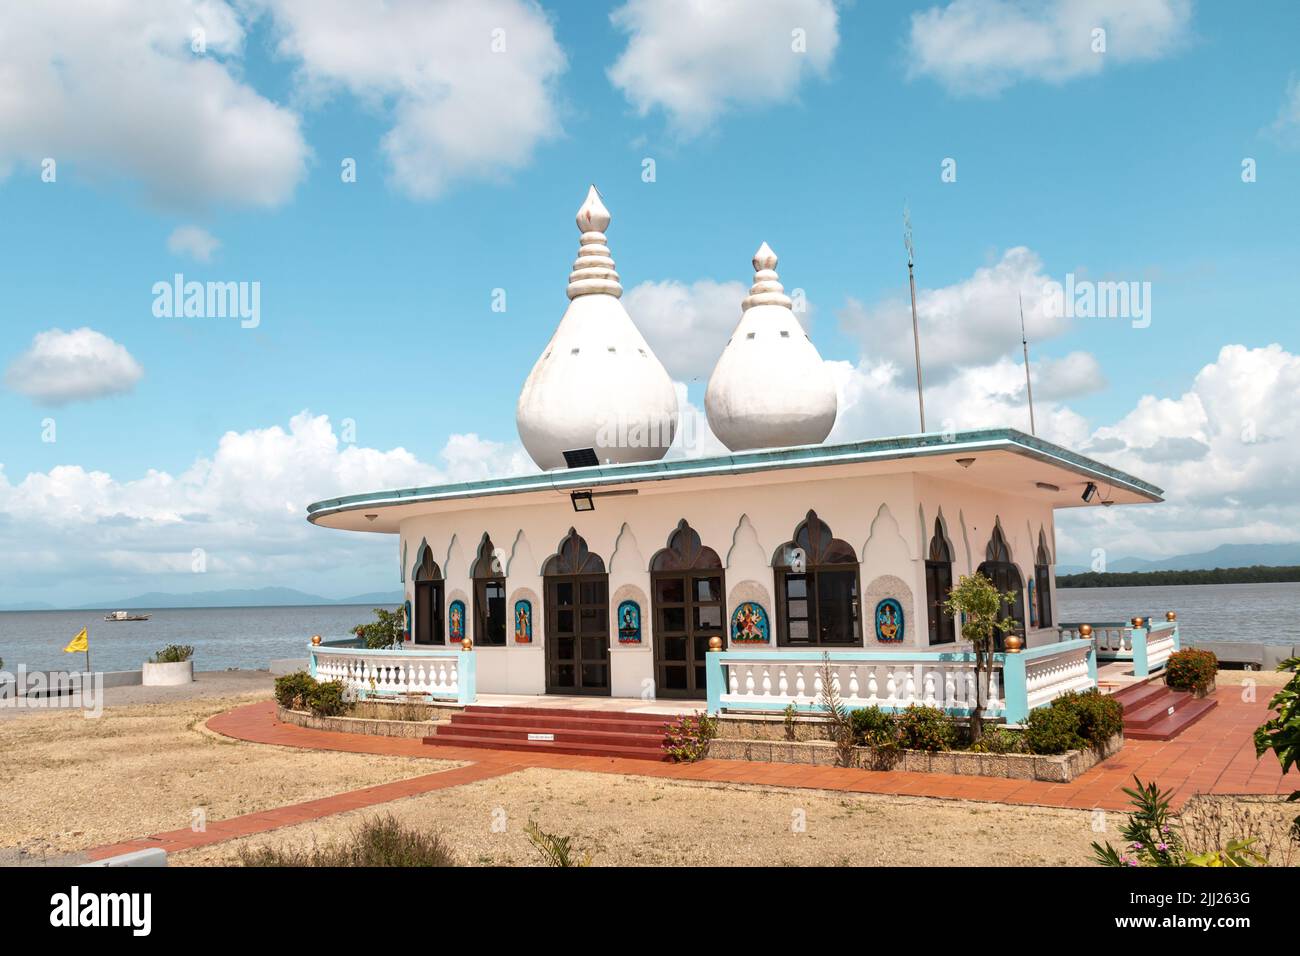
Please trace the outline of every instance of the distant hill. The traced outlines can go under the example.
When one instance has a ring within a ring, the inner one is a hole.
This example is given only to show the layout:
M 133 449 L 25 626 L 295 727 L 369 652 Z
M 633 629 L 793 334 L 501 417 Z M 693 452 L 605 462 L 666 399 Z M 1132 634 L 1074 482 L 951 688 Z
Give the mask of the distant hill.
M 1247 567 L 1186 570 L 1163 570 L 1097 573 L 1092 571 L 1075 574 L 1058 575 L 1056 581 L 1059 588 L 1085 588 L 1219 584 L 1251 584 L 1300 582 L 1300 566 L 1288 566 L 1276 567 L 1256 565 Z
M 256 589 L 229 589 L 184 593 L 150 592 L 111 602 L 98 602 L 80 606 L 76 609 L 152 609 L 218 607 L 305 606 L 360 604 L 378 606 L 382 605 L 395 606 L 403 602 L 401 592 L 374 592 L 337 599 L 332 599 L 290 588 L 280 587 L 265 587 Z
M 1272 544 L 1221 545 L 1209 551 L 1152 560 L 1128 557 L 1107 562 L 1106 573 L 1122 573 L 1156 571 L 1185 571 L 1260 567 L 1281 567 L 1300 566 L 1300 543 Z M 1060 565 L 1056 568 L 1058 576 L 1091 572 L 1091 566 Z

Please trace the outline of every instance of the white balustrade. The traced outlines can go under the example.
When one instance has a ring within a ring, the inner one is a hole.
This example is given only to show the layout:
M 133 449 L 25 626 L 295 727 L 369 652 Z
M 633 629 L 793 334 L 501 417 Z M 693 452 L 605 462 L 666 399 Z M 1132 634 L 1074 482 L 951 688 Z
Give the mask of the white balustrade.
M 1084 691 L 1095 686 L 1088 664 L 1088 647 L 1078 646 L 1058 653 L 1026 660 L 1025 665 L 1025 679 L 1028 710 L 1047 704 L 1060 695 L 1073 691 Z
M 1115 659 L 1131 659 L 1133 654 L 1132 643 L 1132 627 L 1126 624 L 1104 623 L 1092 625 L 1092 639 L 1098 654 Z M 1057 628 L 1060 641 L 1080 639 L 1079 624 L 1062 624 Z
M 1173 624 L 1152 627 L 1147 637 L 1147 654 L 1148 670 L 1152 671 L 1166 664 L 1170 656 L 1176 649 L 1175 628 Z
M 359 649 L 312 647 L 316 678 L 321 681 L 341 680 L 348 692 L 358 697 L 377 696 L 414 696 L 454 700 L 461 696 L 460 652 L 455 650 L 435 651 L 382 651 Z
M 941 707 L 950 711 L 967 712 L 975 706 L 976 677 L 973 660 L 951 659 L 954 654 L 887 654 L 859 660 L 832 660 L 830 667 L 833 683 L 846 709 L 874 706 L 897 711 L 914 704 Z M 721 663 L 726 675 L 720 703 L 723 709 L 779 711 L 793 703 L 798 709 L 814 709 L 820 704 L 824 664 L 818 653 L 731 651 Z M 999 667 L 995 664 L 985 702 L 985 714 L 996 715 L 1004 708 Z M 839 657 L 853 652 L 840 652 Z

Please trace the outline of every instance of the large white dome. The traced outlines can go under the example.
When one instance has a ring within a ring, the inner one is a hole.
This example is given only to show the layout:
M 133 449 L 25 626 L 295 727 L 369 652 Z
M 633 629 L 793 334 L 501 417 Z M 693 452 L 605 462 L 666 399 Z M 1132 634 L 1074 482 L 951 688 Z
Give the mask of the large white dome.
M 577 216 L 581 244 L 567 290 L 571 301 L 556 330 L 524 384 L 517 403 L 517 426 L 524 448 L 542 469 L 565 467 L 564 451 L 593 447 L 600 462 L 635 462 L 661 459 L 671 444 L 677 427 L 678 408 L 674 384 L 619 300 L 623 291 L 604 235 L 611 218 L 593 185 Z
M 731 451 L 821 443 L 831 431 L 837 415 L 836 388 L 819 354 L 795 316 L 775 270 L 777 257 L 765 242 L 752 259 L 756 277 L 749 296 L 742 303 L 742 317 L 715 366 L 706 389 L 705 404 L 710 429 Z

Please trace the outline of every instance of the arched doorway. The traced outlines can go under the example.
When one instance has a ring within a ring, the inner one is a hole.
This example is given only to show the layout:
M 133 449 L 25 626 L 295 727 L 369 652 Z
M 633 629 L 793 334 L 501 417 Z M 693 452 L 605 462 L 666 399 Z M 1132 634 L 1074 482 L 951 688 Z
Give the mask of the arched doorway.
M 650 563 L 654 627 L 653 637 L 656 672 L 656 696 L 679 698 L 704 699 L 707 695 L 706 662 L 709 640 L 716 635 L 726 643 L 725 608 L 725 582 L 722 561 L 713 549 L 702 546 L 700 537 L 683 519 L 668 539 L 666 547 L 655 554 Z
M 608 577 L 603 559 L 590 552 L 584 539 L 572 528 L 543 567 L 547 625 L 545 634 L 546 693 L 608 696 L 610 691 Z
M 778 645 L 795 647 L 818 646 L 861 646 L 863 642 L 860 615 L 859 561 L 853 547 L 845 541 L 834 537 L 829 526 L 810 510 L 796 529 L 793 539 L 779 547 L 773 558 Z
M 986 560 L 978 566 L 978 572 L 991 580 L 999 592 L 1013 594 L 1013 601 L 1003 601 L 1002 616 L 1014 619 L 1016 623 L 1016 633 L 1023 637 L 1025 632 L 1025 610 L 1023 578 L 1018 567 L 1014 562 L 1000 524 L 996 524 L 986 550 Z M 994 648 L 998 651 L 1003 651 L 1004 633 L 1000 630 L 995 633 Z
M 441 570 L 435 561 L 426 541 L 421 543 L 413 573 L 415 600 L 415 609 L 413 633 L 415 645 L 445 645 L 445 636 L 443 614 L 443 594 L 444 584 Z
M 1053 626 L 1053 612 L 1051 594 L 1051 573 L 1052 557 L 1046 541 L 1045 533 L 1041 528 L 1035 563 L 1035 609 L 1037 618 L 1036 627 L 1047 628 Z
M 495 548 L 489 536 L 485 533 L 471 575 L 474 587 L 474 641 L 476 645 L 489 646 L 505 646 L 507 629 L 506 598 L 506 581 L 500 559 L 495 553 Z
M 955 623 L 952 615 L 946 612 L 945 605 L 952 587 L 952 549 L 947 539 L 940 519 L 936 517 L 933 534 L 925 564 L 929 634 L 930 645 L 955 642 Z

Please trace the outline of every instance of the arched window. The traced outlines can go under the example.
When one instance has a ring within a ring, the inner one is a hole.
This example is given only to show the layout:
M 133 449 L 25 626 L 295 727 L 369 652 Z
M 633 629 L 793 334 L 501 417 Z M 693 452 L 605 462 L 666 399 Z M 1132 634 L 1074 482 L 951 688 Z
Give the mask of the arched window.
M 1024 586 L 1020 570 L 1013 561 L 1010 549 L 999 524 L 995 524 L 986 552 L 986 559 L 976 570 L 992 581 L 999 592 L 1013 594 L 1013 601 L 1003 601 L 1002 616 L 1014 619 L 1016 623 L 1016 631 L 1023 636 L 1025 629 L 1025 608 L 1023 592 Z M 997 631 L 994 649 L 1003 650 L 1003 632 Z
M 543 567 L 546 601 L 547 626 L 544 638 L 547 665 L 546 688 L 548 693 L 608 695 L 610 691 L 608 578 L 603 560 L 590 552 L 584 539 L 572 528 Z
M 1035 564 L 1035 584 L 1038 624 L 1042 629 L 1053 626 L 1051 591 L 1051 578 L 1050 567 L 1052 563 L 1044 532 L 1040 528 L 1040 535 Z
M 652 590 L 656 676 L 656 696 L 704 699 L 707 690 L 706 665 L 709 640 L 716 636 L 726 643 L 724 574 L 722 560 L 712 548 L 703 546 L 699 534 L 683 519 L 668 538 L 667 545 L 653 556 L 650 563 Z
M 793 539 L 780 547 L 773 558 L 778 644 L 782 646 L 841 646 L 862 644 L 859 602 L 860 587 L 857 555 L 852 546 L 833 536 L 829 527 L 811 510 L 796 529 Z
M 926 574 L 927 606 L 930 645 L 955 642 L 955 623 L 953 617 L 945 611 L 944 605 L 952 586 L 952 553 L 940 520 L 936 518 L 925 567 Z
M 474 584 L 474 640 L 476 644 L 491 646 L 505 646 L 507 629 L 506 612 L 506 583 L 503 568 L 489 536 L 485 533 L 471 574 Z
M 412 574 L 415 596 L 414 642 L 418 644 L 431 645 L 445 644 L 445 634 L 443 616 L 443 587 L 442 572 L 434 559 L 426 541 L 423 541 L 417 555 L 417 562 Z

